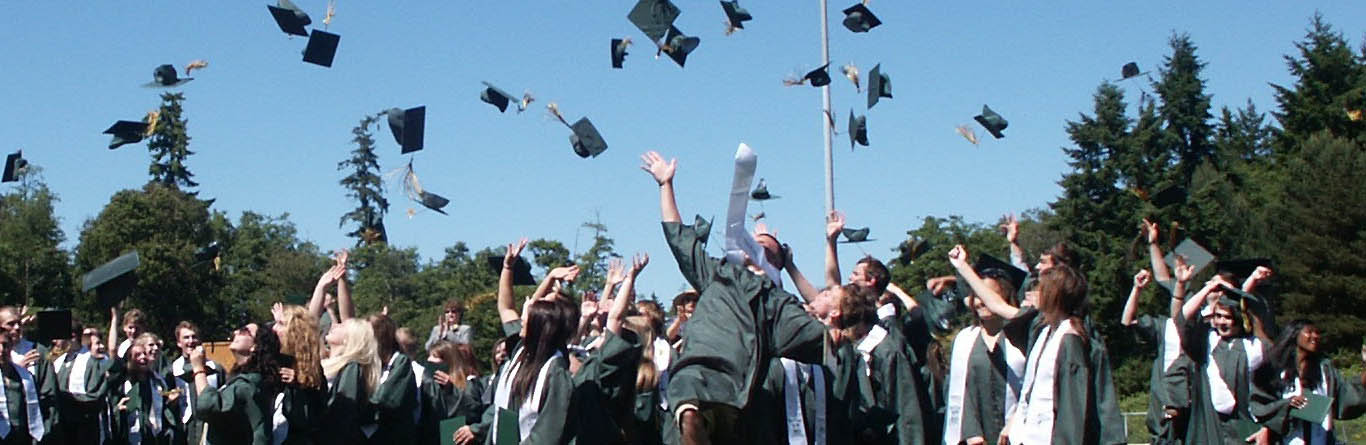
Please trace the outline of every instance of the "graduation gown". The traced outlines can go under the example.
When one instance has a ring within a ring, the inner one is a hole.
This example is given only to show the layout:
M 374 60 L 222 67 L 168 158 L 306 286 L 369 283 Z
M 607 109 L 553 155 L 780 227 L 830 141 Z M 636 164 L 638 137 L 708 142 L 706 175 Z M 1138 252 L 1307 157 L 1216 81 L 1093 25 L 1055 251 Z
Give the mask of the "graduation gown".
M 1224 339 L 1218 339 L 1218 344 L 1211 352 L 1209 343 L 1212 330 L 1209 323 L 1198 317 L 1178 324 L 1182 326 L 1182 347 L 1191 362 L 1190 383 L 1191 399 L 1186 438 L 1186 444 L 1243 444 L 1246 436 L 1240 437 L 1237 426 L 1249 422 L 1255 422 L 1251 412 L 1251 372 L 1255 372 L 1258 364 L 1256 360 L 1249 363 L 1249 353 L 1265 356 L 1267 346 L 1258 341 L 1253 347 L 1262 350 L 1247 351 L 1247 342 L 1242 341 L 1245 337 L 1239 337 L 1230 342 Z M 1221 414 L 1215 408 L 1213 390 L 1206 368 L 1210 361 L 1217 363 L 1221 379 L 1232 395 L 1235 404 L 1230 414 Z
M 195 414 L 195 403 L 198 397 L 194 390 L 194 376 L 192 366 L 187 358 L 183 356 L 171 363 L 168 373 L 162 377 L 181 391 L 181 396 L 171 405 L 171 409 L 177 421 L 173 426 L 173 443 L 177 445 L 193 444 L 197 445 L 204 436 L 204 421 Z M 206 359 L 206 367 L 209 372 L 209 382 L 211 387 L 217 387 L 225 382 L 225 377 L 222 369 L 217 363 Z
M 92 358 L 88 350 L 69 352 L 54 361 L 56 393 L 56 412 L 53 428 L 48 430 L 52 443 L 99 444 L 100 438 L 107 435 L 101 422 L 101 417 L 107 410 L 106 396 L 110 388 L 109 370 L 113 363 L 112 359 L 107 358 L 100 360 Z M 80 355 L 85 355 L 85 366 L 79 377 L 72 374 L 77 371 L 75 362 Z M 81 388 L 73 388 L 73 384 L 81 384 Z
M 924 423 L 927 440 L 933 443 L 939 443 L 943 435 L 944 420 L 947 407 L 945 382 L 935 376 L 928 362 L 930 344 L 935 343 L 935 336 L 947 334 L 951 319 L 956 314 L 955 305 L 936 296 L 926 289 L 916 299 L 917 307 L 908 311 L 899 299 L 893 299 L 891 306 L 895 311 L 893 316 L 883 319 L 883 327 L 899 329 L 908 351 L 908 355 L 914 360 L 914 370 L 921 385 L 925 388 L 925 404 L 921 410 L 929 417 Z
M 425 363 L 423 367 L 422 377 L 419 390 L 421 402 L 421 417 L 418 423 L 418 436 L 416 444 L 435 444 L 444 443 L 439 436 L 441 421 L 464 415 L 467 424 L 477 422 L 482 412 L 480 399 L 483 392 L 481 381 L 475 375 L 468 378 L 464 389 L 460 389 L 453 384 L 439 385 L 434 379 L 438 364 Z
M 572 416 L 580 413 L 570 413 L 574 387 L 573 379 L 569 372 L 567 356 L 550 359 L 535 422 L 528 430 L 518 430 L 522 439 L 521 443 L 530 445 L 567 443 L 572 437 Z M 508 350 L 513 352 L 500 371 L 500 376 L 489 390 L 495 392 L 494 403 L 486 410 L 483 423 L 487 426 L 483 433 L 487 445 L 507 445 L 494 443 L 498 408 L 496 400 L 503 395 L 497 394 L 501 390 L 503 378 L 512 379 L 513 375 L 501 375 L 510 372 L 518 357 L 521 339 L 519 335 L 521 328 L 520 320 L 503 324 Z M 505 394 L 510 400 L 508 409 L 514 413 L 519 413 L 519 407 L 513 405 L 510 399 L 511 395 Z
M 262 376 L 256 372 L 233 375 L 221 388 L 207 387 L 196 398 L 194 407 L 196 416 L 201 417 L 208 427 L 207 436 L 208 442 L 214 444 L 240 444 L 267 445 L 271 444 L 270 423 L 275 398 L 275 394 L 262 388 Z
M 620 335 L 604 330 L 601 346 L 589 352 L 577 373 L 573 375 L 574 390 L 571 410 L 574 414 L 570 420 L 575 426 L 573 433 L 575 444 L 615 444 L 636 443 L 636 437 L 653 437 L 658 440 L 658 430 L 651 431 L 635 423 L 636 395 L 635 387 L 639 364 L 642 356 L 642 345 L 634 332 L 623 329 Z
M 841 377 L 822 364 L 808 364 L 795 362 L 797 384 L 796 395 L 804 428 L 806 444 L 813 445 L 818 444 L 816 423 L 822 402 L 817 395 L 815 373 L 820 372 L 824 396 L 825 435 L 823 439 L 826 445 L 841 445 L 851 443 L 849 425 L 851 412 L 848 397 L 857 396 L 856 391 L 849 390 L 852 371 Z M 790 420 L 786 404 L 787 390 L 787 377 L 782 358 L 771 359 L 761 390 L 751 403 L 750 412 L 754 415 L 747 416 L 746 421 L 755 425 L 757 443 L 788 443 L 788 421 L 795 421 L 795 416 Z
M 695 232 L 694 227 L 675 222 L 662 223 L 666 239 L 684 277 L 700 294 L 697 310 L 684 328 L 682 351 L 671 367 L 667 393 L 671 414 L 684 404 L 723 404 L 742 410 L 749 404 L 756 386 L 773 357 L 785 357 L 808 363 L 820 363 L 824 358 L 825 326 L 806 313 L 794 296 L 778 287 L 767 277 L 755 274 L 738 264 L 727 263 L 707 256 L 705 240 L 707 234 Z M 738 422 L 743 430 L 746 422 Z
M 1062 339 L 1054 364 L 1054 420 L 1051 440 L 1053 444 L 1121 444 L 1126 442 L 1123 419 L 1120 414 L 1111 379 L 1108 353 L 1099 337 L 1091 334 L 1086 341 L 1077 335 L 1068 335 Z M 1025 307 L 1007 323 L 1003 331 L 1012 343 L 1026 345 L 1025 352 L 1032 351 L 1036 343 L 1045 340 L 1043 333 L 1047 326 L 1042 315 L 1034 307 Z M 1091 329 L 1084 324 L 1077 329 Z
M 48 433 L 58 428 L 57 397 L 57 388 L 55 371 L 49 358 L 50 347 L 45 345 L 21 338 L 20 343 L 15 349 L 11 351 L 11 356 L 15 363 L 22 361 L 24 355 L 30 350 L 38 350 L 38 359 L 30 366 L 25 369 L 33 376 L 39 396 L 40 411 L 42 415 L 45 429 L 44 442 L 53 444 L 60 437 L 61 432 L 54 436 Z
M 318 443 L 342 445 L 366 443 L 367 438 L 362 430 L 362 426 L 375 423 L 376 415 L 369 398 L 365 397 L 365 383 L 359 364 L 352 362 L 343 367 L 330 382 L 323 417 L 326 424 L 319 435 Z
M 287 445 L 308 445 L 317 443 L 322 434 L 321 430 L 325 427 L 330 427 L 334 425 L 323 425 L 327 420 L 324 416 L 329 395 L 326 388 L 305 388 L 295 384 L 284 384 L 282 391 L 282 397 L 280 411 L 287 425 L 287 429 L 282 444 Z
M 961 409 L 960 441 L 975 437 L 982 437 L 992 444 L 1005 428 L 1006 404 L 1013 405 L 1018 395 L 1018 388 L 1010 389 L 1012 372 L 1007 360 L 1007 348 L 1014 348 L 1005 335 L 997 335 L 994 348 L 988 349 L 986 339 L 982 337 L 979 330 L 964 330 L 958 335 L 973 334 L 978 338 L 971 339 L 971 346 L 967 353 L 962 407 L 948 407 Z M 1019 380 L 1023 378 L 1023 371 L 1013 378 Z M 951 356 L 951 363 L 960 358 Z
M 1333 427 L 1334 421 L 1355 419 L 1366 413 L 1366 390 L 1358 379 L 1345 379 L 1327 357 L 1321 357 L 1316 365 L 1322 370 L 1323 383 L 1317 388 L 1308 388 L 1311 393 L 1334 398 L 1328 412 L 1329 421 L 1313 423 L 1290 415 L 1289 399 L 1298 388 L 1281 387 L 1280 370 L 1268 367 L 1257 375 L 1252 397 L 1252 413 L 1287 444 L 1330 445 L 1338 443 Z M 1294 386 L 1299 386 L 1299 380 L 1294 380 Z
M 111 388 L 109 400 L 114 413 L 111 417 L 111 430 L 110 442 L 115 444 L 142 445 L 162 445 L 171 443 L 172 429 L 176 420 L 169 401 L 159 395 L 172 389 L 169 384 L 150 371 L 142 376 L 133 376 L 120 371 L 118 383 Z M 129 399 L 126 404 L 126 410 L 120 412 L 117 408 L 117 402 L 125 397 Z M 135 425 L 138 430 L 135 434 L 133 430 Z
M 1164 444 L 1181 444 L 1185 438 L 1185 427 L 1188 419 L 1185 415 L 1172 419 L 1166 418 L 1166 407 L 1173 407 L 1185 413 L 1188 408 L 1188 397 L 1173 397 L 1173 391 L 1185 391 L 1185 372 L 1173 369 L 1189 361 L 1179 360 L 1182 356 L 1178 329 L 1174 320 L 1165 316 L 1142 315 L 1133 328 L 1141 339 L 1155 345 L 1156 355 L 1151 366 L 1146 424 L 1153 443 Z
M 926 415 L 929 402 L 925 384 L 914 368 L 914 359 L 910 356 L 899 330 L 874 327 L 863 339 L 840 347 L 841 375 L 836 377 L 838 384 L 845 385 L 841 394 L 848 394 L 850 428 L 853 444 L 924 444 L 940 440 L 939 436 L 927 438 L 927 423 L 934 417 Z M 865 356 L 860 347 L 871 341 L 877 342 Z
M 388 368 L 370 399 L 377 412 L 378 428 L 370 438 L 371 443 L 388 445 L 400 443 L 412 443 L 416 440 L 419 403 L 418 386 L 412 371 L 411 360 L 405 355 L 396 351 L 386 362 Z

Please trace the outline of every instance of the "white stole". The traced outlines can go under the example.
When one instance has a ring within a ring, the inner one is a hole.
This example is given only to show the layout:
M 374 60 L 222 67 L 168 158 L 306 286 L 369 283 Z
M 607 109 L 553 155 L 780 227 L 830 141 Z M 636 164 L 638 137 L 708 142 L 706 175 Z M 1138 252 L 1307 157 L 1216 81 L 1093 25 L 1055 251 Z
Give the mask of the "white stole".
M 777 269 L 768 263 L 763 249 L 745 227 L 750 188 L 757 165 L 757 156 L 748 145 L 741 143 L 737 149 L 735 156 L 735 169 L 727 213 L 725 236 L 725 248 L 727 260 L 736 264 L 742 264 L 746 255 L 753 264 L 759 267 L 774 284 L 781 285 L 781 277 Z
M 132 343 L 132 339 L 123 339 L 117 347 L 117 357 L 125 357 L 127 350 L 131 347 Z
M 826 445 L 826 426 L 825 384 L 823 370 L 816 365 L 800 363 L 787 358 L 781 358 L 785 378 L 784 397 L 786 413 L 787 435 L 789 445 L 808 445 L 806 435 L 806 423 L 801 403 L 801 391 L 798 373 L 805 371 L 810 374 L 810 381 L 813 386 L 815 395 L 814 418 L 812 422 L 813 429 L 814 445 Z
M 1216 411 L 1225 415 L 1230 415 L 1236 406 L 1237 402 L 1235 395 L 1228 387 L 1221 375 L 1221 371 L 1214 357 L 1214 351 L 1222 337 L 1212 328 L 1207 335 L 1207 357 L 1205 369 L 1207 379 L 1209 383 L 1212 404 Z M 1251 373 L 1259 367 L 1263 360 L 1261 340 L 1255 338 L 1240 338 L 1229 340 L 1230 348 L 1234 347 L 1240 340 L 1244 347 L 1247 366 L 1248 381 L 1251 382 Z
M 274 397 L 272 417 L 271 419 L 272 425 L 272 445 L 281 445 L 288 436 L 289 428 L 288 420 L 285 415 L 284 410 L 284 401 L 285 393 L 282 391 Z
M 24 400 L 28 421 L 28 432 L 35 443 L 41 440 L 45 433 L 44 421 L 39 403 L 36 385 L 32 374 L 15 362 L 7 364 L 13 367 L 21 379 L 21 384 L 24 394 Z M 0 373 L 0 438 L 7 438 L 11 431 L 7 395 L 5 389 L 5 377 Z
M 1333 430 L 1333 421 L 1334 413 L 1330 407 L 1330 411 L 1323 421 L 1319 423 L 1310 423 L 1309 438 L 1303 437 L 1304 430 L 1301 426 L 1302 419 L 1294 418 L 1290 419 L 1292 426 L 1283 439 L 1286 445 L 1327 444 L 1329 432 Z M 1318 387 L 1312 389 L 1312 393 L 1330 398 L 1332 393 L 1329 388 L 1328 383 L 1326 366 L 1321 364 L 1320 372 L 1323 378 Z M 1291 386 L 1282 392 L 1283 398 L 1288 398 L 1301 395 L 1301 380 L 1297 378 L 1291 382 Z M 1333 403 L 1337 403 L 1335 399 Z
M 19 342 L 11 349 L 11 361 L 14 363 L 23 363 L 25 355 L 36 347 L 35 343 L 27 339 L 21 338 Z M 29 372 L 31 374 L 36 374 L 36 362 L 25 367 Z
M 866 376 L 871 376 L 872 356 L 873 350 L 884 340 L 888 333 L 885 329 L 877 325 L 873 325 L 870 330 L 856 346 L 856 350 L 860 353 L 865 362 L 865 366 L 863 370 Z
M 546 361 L 540 369 L 532 396 L 523 400 L 522 404 L 517 407 L 520 439 L 525 440 L 535 425 L 538 417 L 541 399 L 549 371 L 558 359 L 563 358 L 563 353 L 557 351 L 555 355 Z M 504 409 L 511 409 L 511 400 L 512 381 L 521 365 L 518 360 L 525 348 L 519 348 L 513 357 L 505 363 L 504 370 L 500 375 L 494 398 L 494 402 L 497 408 Z M 500 410 L 495 410 L 495 416 L 493 424 L 493 437 L 498 437 L 499 418 L 501 414 Z
M 1169 372 L 1172 366 L 1181 354 L 1180 335 L 1174 320 L 1169 317 L 1164 324 L 1163 329 L 1163 372 Z
M 165 386 L 160 377 L 153 372 L 148 370 L 149 377 L 147 383 L 151 388 L 151 408 L 148 414 L 148 426 L 152 435 L 159 435 L 162 426 L 160 416 L 163 409 L 163 400 L 158 383 L 163 387 Z M 134 443 L 141 443 L 142 433 L 142 412 L 129 413 L 132 418 L 129 429 L 129 442 Z M 123 387 L 124 393 L 127 394 L 134 389 L 132 380 L 125 380 Z
M 656 338 L 653 344 L 654 354 L 654 362 L 659 376 L 656 394 L 660 397 L 660 407 L 665 410 L 668 410 L 667 386 L 670 377 L 669 368 L 671 361 L 672 346 L 664 338 Z
M 1060 322 L 1056 331 L 1049 336 L 1052 327 L 1045 327 L 1041 335 L 1047 341 L 1037 341 L 1031 350 L 1027 364 L 1022 396 L 1018 402 L 1007 426 L 1012 445 L 1039 444 L 1051 443 L 1055 418 L 1055 379 L 1057 370 L 1056 362 L 1062 340 L 1068 335 L 1076 335 L 1077 331 L 1071 319 Z M 1070 419 L 1077 422 L 1081 419 Z
M 182 355 L 173 362 L 171 367 L 175 385 L 181 394 L 177 401 L 182 409 L 181 422 L 187 424 L 193 418 L 194 404 L 194 400 L 197 400 L 198 393 L 192 385 L 193 377 L 189 383 L 180 378 L 185 374 L 184 365 L 187 358 Z M 206 377 L 208 382 L 208 386 L 214 388 L 218 388 L 218 376 L 216 372 L 210 372 Z M 205 359 L 205 367 L 216 371 L 219 367 L 214 361 Z
M 895 317 L 896 313 L 896 309 L 895 305 L 889 303 L 878 307 L 876 313 L 879 320 Z
M 86 386 L 86 374 L 89 362 L 93 355 L 88 348 L 83 348 L 75 354 L 71 362 L 71 369 L 68 375 L 67 386 L 66 392 L 76 395 L 85 395 L 89 392 Z M 63 354 L 54 361 L 54 370 L 60 370 L 66 362 L 67 358 L 74 354 Z M 98 360 L 102 364 L 104 360 Z
M 971 354 L 979 337 L 985 340 L 981 326 L 972 326 L 962 330 L 955 339 L 952 347 L 949 382 L 947 399 L 948 403 L 944 431 L 944 443 L 957 445 L 962 439 L 962 416 Z M 1026 360 L 1022 352 L 1012 344 L 1003 335 L 999 337 L 997 348 L 1003 348 L 1007 365 L 1005 406 L 1003 411 L 1008 419 L 1018 400 L 1018 394 L 1022 384 L 1022 375 L 1025 371 Z

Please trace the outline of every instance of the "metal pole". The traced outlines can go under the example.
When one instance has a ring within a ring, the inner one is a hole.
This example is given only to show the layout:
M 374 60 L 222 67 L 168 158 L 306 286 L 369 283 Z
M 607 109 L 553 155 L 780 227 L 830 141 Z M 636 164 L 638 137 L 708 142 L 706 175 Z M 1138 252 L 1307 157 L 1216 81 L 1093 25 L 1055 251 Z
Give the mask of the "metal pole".
M 825 211 L 827 215 L 835 210 L 834 201 L 832 143 L 832 136 L 830 86 L 828 85 L 821 87 L 823 102 L 823 112 L 821 118 L 823 130 L 825 177 Z M 828 12 L 827 0 L 820 0 L 820 6 L 822 57 L 822 64 L 829 64 L 830 59 L 829 54 L 828 25 L 827 10 Z

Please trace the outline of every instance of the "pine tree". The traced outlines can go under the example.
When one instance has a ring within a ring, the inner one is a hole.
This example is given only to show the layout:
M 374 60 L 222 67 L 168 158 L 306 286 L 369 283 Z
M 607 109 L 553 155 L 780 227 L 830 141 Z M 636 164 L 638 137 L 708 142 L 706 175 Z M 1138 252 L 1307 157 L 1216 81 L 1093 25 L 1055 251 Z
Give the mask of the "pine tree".
M 156 124 L 148 144 L 148 148 L 153 161 L 149 167 L 149 173 L 152 181 L 162 183 L 177 189 L 198 187 L 198 183 L 193 180 L 193 175 L 185 165 L 186 158 L 195 153 L 189 150 L 190 138 L 187 133 L 187 121 L 183 118 L 181 102 L 185 99 L 183 93 L 165 93 L 161 94 L 162 104 L 157 113 Z M 186 191 L 192 195 L 197 193 Z
M 1288 69 L 1297 81 L 1290 87 L 1273 85 L 1280 110 L 1273 113 L 1283 130 L 1276 142 L 1284 155 L 1293 155 L 1299 151 L 1299 145 L 1312 134 L 1323 131 L 1348 139 L 1356 139 L 1364 136 L 1363 121 L 1353 121 L 1347 112 L 1366 109 L 1366 66 L 1361 61 L 1366 58 L 1366 46 L 1361 57 L 1355 54 L 1342 34 L 1335 31 L 1318 13 L 1312 18 L 1310 29 L 1303 40 L 1295 43 L 1299 56 L 1284 56 Z
M 1179 34 L 1169 38 L 1172 54 L 1166 57 L 1163 67 L 1159 70 L 1162 78 L 1153 85 L 1161 103 L 1158 108 L 1158 114 L 1163 120 L 1165 133 L 1161 140 L 1164 147 L 1173 153 L 1177 176 L 1171 180 L 1176 184 L 1187 185 L 1199 164 L 1215 155 L 1211 139 L 1212 133 L 1210 106 L 1211 96 L 1205 93 L 1205 80 L 1200 77 L 1205 64 L 1196 57 L 1196 47 L 1187 34 Z
M 338 163 L 338 171 L 350 171 L 349 175 L 338 182 L 347 192 L 347 196 L 356 200 L 358 206 L 340 217 L 339 228 L 353 223 L 357 227 L 347 235 L 357 239 L 357 245 L 387 242 L 387 236 L 384 230 L 383 219 L 390 205 L 384 195 L 383 183 L 377 156 L 374 150 L 374 142 L 370 127 L 378 122 L 382 115 L 365 116 L 352 131 L 354 136 L 352 140 L 356 147 L 351 153 L 351 157 Z

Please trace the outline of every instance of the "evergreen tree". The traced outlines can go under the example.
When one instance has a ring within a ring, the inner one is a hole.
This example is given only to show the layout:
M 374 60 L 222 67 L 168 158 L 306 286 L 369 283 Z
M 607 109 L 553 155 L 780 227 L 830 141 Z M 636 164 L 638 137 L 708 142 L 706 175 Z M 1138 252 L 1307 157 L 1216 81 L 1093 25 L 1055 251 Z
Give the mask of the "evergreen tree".
M 189 150 L 190 138 L 187 133 L 187 122 L 183 117 L 181 103 L 184 99 L 183 93 L 167 93 L 161 94 L 162 104 L 159 109 L 152 135 L 148 143 L 148 148 L 153 161 L 149 168 L 149 173 L 152 181 L 164 184 L 179 189 L 187 189 L 195 187 L 199 184 L 193 180 L 193 175 L 185 165 L 186 158 L 195 153 Z
M 378 122 L 383 114 L 363 117 L 358 126 L 353 128 L 353 142 L 356 146 L 350 158 L 339 163 L 338 170 L 351 172 L 338 182 L 347 190 L 347 196 L 357 201 L 357 207 L 340 217 L 339 228 L 353 223 L 356 228 L 347 235 L 357 239 L 357 245 L 381 243 L 388 242 L 383 223 L 383 219 L 390 205 L 385 197 L 381 173 L 370 127 Z
M 1297 80 L 1291 87 L 1273 85 L 1280 110 L 1273 113 L 1283 130 L 1276 141 L 1283 155 L 1292 155 L 1300 151 L 1299 145 L 1317 132 L 1325 131 L 1342 138 L 1357 139 L 1363 136 L 1363 121 L 1352 121 L 1347 111 L 1366 109 L 1366 68 L 1361 61 L 1366 58 L 1366 46 L 1360 56 L 1355 54 L 1342 34 L 1334 31 L 1321 15 L 1317 14 L 1311 20 L 1310 28 L 1303 41 L 1294 43 L 1299 56 L 1285 55 L 1285 61 L 1290 72 Z
M 575 264 L 579 265 L 580 271 L 572 287 L 575 292 L 581 294 L 586 291 L 600 291 L 605 283 L 608 261 L 612 258 L 620 258 L 619 254 L 614 251 L 614 240 L 606 235 L 607 227 L 599 221 L 597 222 L 583 222 L 582 227 L 594 230 L 593 244 L 575 259 Z
M 65 236 L 54 213 L 54 205 L 59 199 L 43 182 L 38 165 L 31 164 L 20 174 L 19 183 L 9 192 L 0 195 L 0 304 L 71 307 L 74 295 L 73 281 L 70 272 L 70 255 L 60 247 Z
M 1187 185 L 1199 164 L 1215 155 L 1211 139 L 1212 133 L 1210 106 L 1211 96 L 1205 93 L 1205 80 L 1200 77 L 1205 65 L 1196 55 L 1196 47 L 1187 34 L 1179 34 L 1171 37 L 1169 43 L 1173 53 L 1164 59 L 1164 66 L 1159 70 L 1161 77 L 1153 86 L 1160 100 L 1158 113 L 1166 127 L 1160 143 L 1174 155 L 1177 177 L 1172 178 L 1174 184 Z

